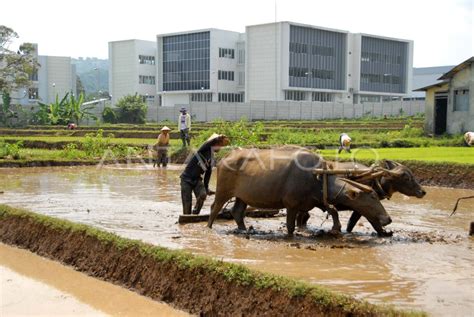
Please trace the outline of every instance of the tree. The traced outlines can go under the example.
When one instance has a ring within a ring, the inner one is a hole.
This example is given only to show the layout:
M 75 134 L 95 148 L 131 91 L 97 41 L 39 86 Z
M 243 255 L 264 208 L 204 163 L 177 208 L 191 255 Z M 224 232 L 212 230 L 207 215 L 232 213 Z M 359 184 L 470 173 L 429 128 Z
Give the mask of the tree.
M 70 96 L 69 101 L 67 104 L 66 118 L 67 117 L 78 125 L 82 120 L 90 118 L 97 120 L 97 117 L 90 111 L 96 106 L 92 105 L 83 107 L 84 98 L 84 94 L 82 92 L 77 99 L 72 93 Z
M 117 105 L 118 117 L 118 121 L 121 123 L 145 123 L 145 119 L 147 111 L 147 107 L 142 97 L 137 94 L 133 95 L 127 95 L 123 97 L 118 101 Z
M 85 94 L 85 90 L 82 82 L 80 77 L 77 74 L 76 77 L 76 93 L 77 95 L 84 94 Z
M 10 28 L 0 25 L 0 94 L 10 93 L 16 89 L 31 86 L 30 75 L 34 74 L 40 66 L 36 60 L 33 54 L 35 51 L 35 46 L 30 43 L 23 43 L 16 52 L 9 49 L 11 43 L 14 39 L 18 38 L 18 34 Z
M 35 73 L 39 66 L 33 54 L 35 50 L 35 46 L 30 43 L 23 43 L 16 52 L 9 49 L 9 47 L 14 38 L 18 38 L 18 34 L 10 28 L 0 25 L 0 95 L 2 95 L 2 106 L 0 109 L 0 124 L 11 125 L 13 118 L 18 118 L 18 114 L 11 109 L 11 92 L 17 89 L 31 86 L 31 75 Z

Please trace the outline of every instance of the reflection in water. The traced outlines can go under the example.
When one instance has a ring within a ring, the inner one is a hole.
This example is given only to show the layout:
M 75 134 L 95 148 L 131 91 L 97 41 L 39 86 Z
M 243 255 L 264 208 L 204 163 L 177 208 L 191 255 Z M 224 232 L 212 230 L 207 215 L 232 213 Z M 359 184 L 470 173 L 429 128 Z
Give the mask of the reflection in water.
M 316 236 L 319 229 L 330 230 L 331 224 L 320 210 L 312 210 L 309 232 L 300 232 L 293 238 L 286 238 L 285 218 L 265 219 L 246 219 L 246 223 L 254 227 L 257 233 L 248 238 L 234 234 L 235 224 L 230 221 L 217 222 L 211 231 L 202 223 L 179 226 L 176 221 L 181 211 L 179 180 L 180 167 L 171 165 L 167 170 L 149 169 L 138 166 L 77 167 L 10 169 L 0 169 L 0 191 L 6 191 L 0 198 L 0 202 L 31 209 L 35 211 L 92 225 L 128 237 L 173 248 L 180 248 L 232 262 L 243 263 L 255 269 L 299 278 L 313 283 L 324 284 L 336 290 L 375 302 L 390 302 L 404 307 L 422 309 L 437 315 L 466 315 L 474 309 L 472 265 L 474 259 L 472 238 L 467 237 L 468 226 L 472 218 L 472 202 L 464 201 L 455 216 L 448 218 L 457 197 L 473 195 L 473 191 L 430 187 L 425 199 L 409 198 L 399 194 L 384 203 L 393 220 L 389 228 L 395 232 L 394 237 L 385 239 L 374 237 L 370 225 L 364 220 L 354 229 L 355 233 L 336 240 Z M 346 224 L 349 213 L 341 211 L 341 221 Z M 212 200 L 206 202 L 203 212 L 208 212 Z

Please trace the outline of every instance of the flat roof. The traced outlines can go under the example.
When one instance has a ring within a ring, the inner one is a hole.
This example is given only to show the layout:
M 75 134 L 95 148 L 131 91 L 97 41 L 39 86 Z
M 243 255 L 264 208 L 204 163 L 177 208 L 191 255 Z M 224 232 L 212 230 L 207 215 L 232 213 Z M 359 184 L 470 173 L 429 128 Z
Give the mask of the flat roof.
M 241 34 L 240 32 L 226 30 L 215 28 L 209 28 L 205 29 L 201 29 L 184 31 L 168 33 L 158 34 L 156 35 L 157 39 L 159 37 L 166 37 L 171 36 L 188 34 L 206 32 L 218 31 L 227 32 Z
M 124 40 L 120 40 L 110 41 L 107 43 L 114 43 L 123 42 L 127 42 L 138 41 L 143 42 L 155 43 L 157 42 L 148 40 L 134 39 L 126 39 Z
M 365 33 L 353 33 L 349 31 L 325 27 L 295 22 L 289 21 L 281 21 L 277 22 L 272 22 L 259 24 L 251 25 L 246 26 L 246 28 L 262 26 L 276 24 L 281 24 L 286 23 L 291 25 L 304 27 L 323 30 L 326 31 L 341 33 L 350 34 L 355 34 L 363 36 L 383 39 L 395 41 L 412 42 L 413 42 L 413 40 L 384 36 Z

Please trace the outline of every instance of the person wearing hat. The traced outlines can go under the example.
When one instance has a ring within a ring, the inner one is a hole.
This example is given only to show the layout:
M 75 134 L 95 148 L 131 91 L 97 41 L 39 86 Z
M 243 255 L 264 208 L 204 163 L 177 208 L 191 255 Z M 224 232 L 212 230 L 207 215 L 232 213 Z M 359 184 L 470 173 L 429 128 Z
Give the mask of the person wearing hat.
M 158 165 L 159 168 L 161 163 L 162 167 L 166 167 L 168 162 L 168 151 L 170 135 L 169 134 L 170 128 L 166 126 L 164 126 L 161 130 L 161 132 L 157 138 L 157 142 L 154 147 L 157 154 L 156 153 L 157 156 L 153 166 Z
M 214 162 L 214 152 L 218 152 L 223 147 L 229 144 L 229 139 L 224 135 L 220 135 L 214 133 L 197 151 L 189 161 L 180 177 L 181 179 L 181 193 L 183 209 L 183 214 L 191 214 L 192 202 L 192 193 L 193 191 L 196 198 L 196 203 L 194 208 L 192 211 L 193 214 L 199 214 L 205 200 L 208 195 L 212 195 L 214 193 L 208 188 Z M 201 178 L 203 174 L 205 178 Z
M 351 139 L 347 133 L 342 133 L 340 136 L 339 141 L 339 145 L 338 154 L 341 153 L 342 150 L 346 150 L 349 153 L 351 153 L 350 146 L 351 148 Z
M 186 108 L 182 107 L 180 111 L 181 112 L 178 119 L 178 126 L 180 133 L 181 138 L 184 148 L 186 145 L 190 146 L 190 138 L 189 133 L 191 129 L 191 118 L 189 114 L 187 112 Z

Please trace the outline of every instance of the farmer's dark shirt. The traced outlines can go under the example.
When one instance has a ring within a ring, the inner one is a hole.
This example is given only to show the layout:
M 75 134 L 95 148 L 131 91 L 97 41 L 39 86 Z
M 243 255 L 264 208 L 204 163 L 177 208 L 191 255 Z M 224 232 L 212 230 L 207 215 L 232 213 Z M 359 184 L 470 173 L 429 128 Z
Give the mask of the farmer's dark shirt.
M 216 139 L 204 143 L 193 156 L 185 168 L 183 172 L 180 177 L 185 181 L 189 183 L 194 186 L 202 179 L 202 174 L 204 174 L 204 185 L 207 191 L 208 189 L 209 181 L 211 176 L 212 170 L 213 154 L 212 147 L 216 144 L 217 140 Z

